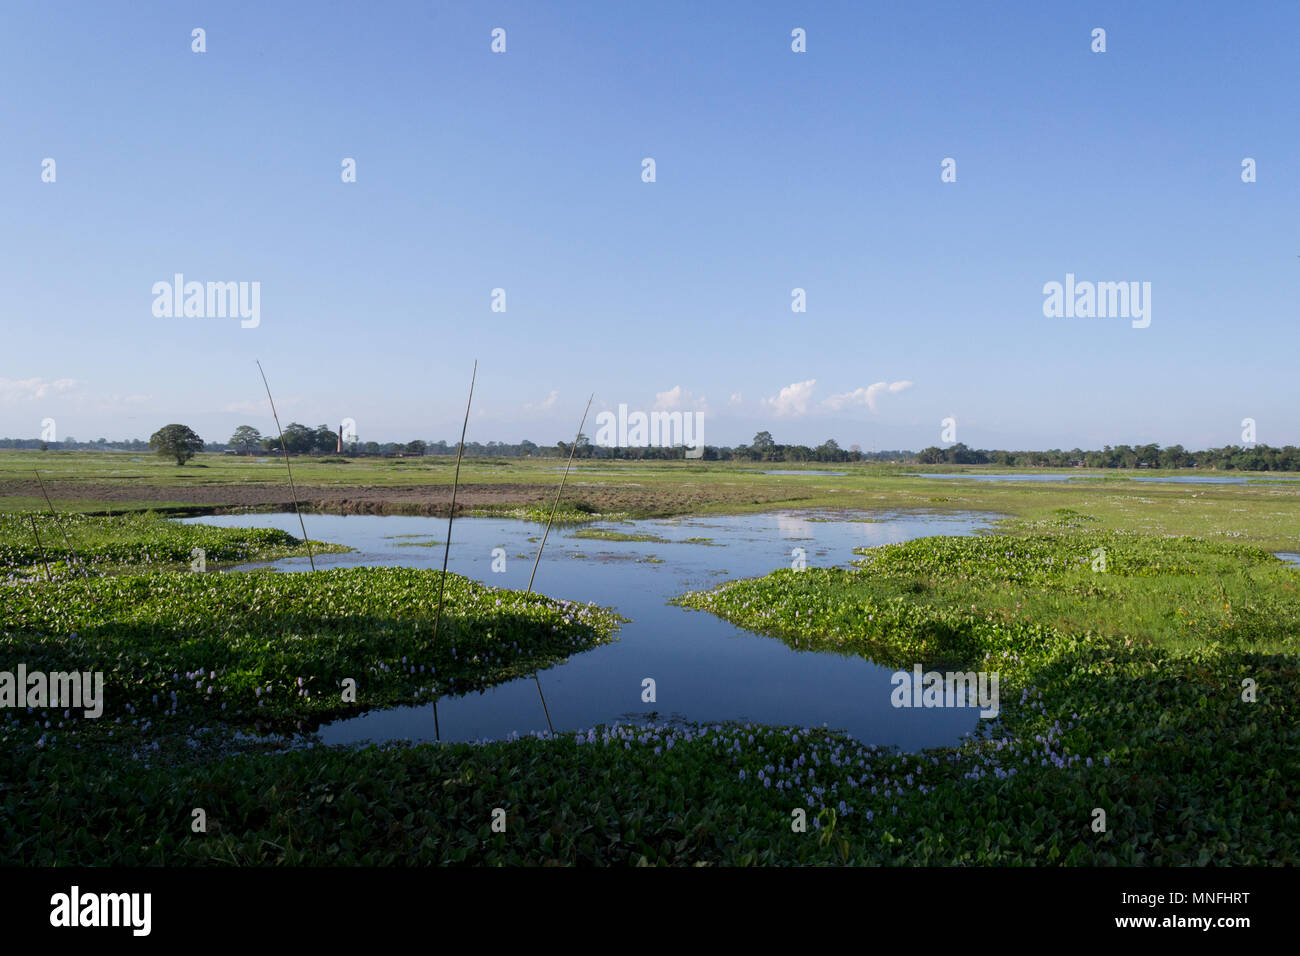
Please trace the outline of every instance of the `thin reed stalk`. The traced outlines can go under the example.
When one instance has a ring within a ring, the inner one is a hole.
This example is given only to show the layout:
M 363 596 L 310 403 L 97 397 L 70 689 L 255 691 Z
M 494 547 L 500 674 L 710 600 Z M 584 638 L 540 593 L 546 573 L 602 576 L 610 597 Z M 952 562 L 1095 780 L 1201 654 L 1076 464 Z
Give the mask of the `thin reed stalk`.
M 269 401 L 278 430 L 287 471 L 296 514 L 299 518 L 304 542 L 307 548 L 312 571 L 315 571 L 313 551 L 305 529 L 305 524 L 299 506 L 292 475 L 291 467 L 284 438 L 267 379 L 259 361 L 256 362 L 264 382 Z
M 567 477 L 569 473 L 578 442 L 581 437 L 586 418 L 594 397 L 594 392 L 589 399 L 575 437 L 561 482 L 558 489 L 538 551 L 530 577 L 526 593 L 532 593 L 533 583 L 543 550 L 553 522 Z M 534 677 L 543 708 L 549 732 L 554 732 L 538 673 L 534 671 Z
M 460 468 L 463 454 L 465 438 L 476 376 L 477 364 L 475 360 L 472 375 L 471 384 L 457 457 L 448 525 L 447 539 L 445 543 L 443 568 L 439 586 L 439 592 L 432 644 L 436 652 L 443 600 L 445 581 L 448 565 L 452 526 L 455 510 Z
M 42 562 L 45 568 L 47 582 L 52 579 L 47 557 L 40 539 L 35 520 L 33 515 L 29 513 L 29 518 L 31 522 L 33 532 L 38 548 L 42 556 Z
M 37 469 L 33 469 L 53 518 L 64 538 L 69 551 L 68 561 L 70 567 L 76 553 L 66 529 L 54 507 Z M 89 576 L 84 567 L 82 569 L 83 576 Z

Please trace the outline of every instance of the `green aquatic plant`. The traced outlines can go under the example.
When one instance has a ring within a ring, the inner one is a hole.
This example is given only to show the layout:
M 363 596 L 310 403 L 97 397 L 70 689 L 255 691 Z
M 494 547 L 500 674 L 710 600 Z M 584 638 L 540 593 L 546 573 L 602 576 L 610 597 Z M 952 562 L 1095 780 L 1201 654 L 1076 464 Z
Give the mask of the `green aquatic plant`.
M 24 662 L 31 671 L 101 671 L 105 673 L 106 718 L 201 725 L 215 723 L 283 729 L 357 713 L 364 708 L 429 701 L 441 695 L 466 693 L 523 675 L 614 639 L 620 617 L 600 607 L 494 588 L 448 573 L 440 646 L 430 647 L 438 600 L 438 570 L 363 567 L 293 574 L 265 571 L 225 574 L 156 573 L 8 585 L 0 609 L 0 660 Z M 355 681 L 355 702 L 343 699 L 343 681 Z M 39 713 L 22 724 L 33 727 L 49 717 Z
M 487 517 L 516 519 L 545 525 L 551 516 L 550 509 L 538 506 L 495 506 L 471 509 L 468 514 L 473 517 Z M 557 509 L 554 514 L 554 523 L 562 525 L 601 521 L 620 520 L 628 516 L 623 512 L 586 512 L 574 509 Z
M 782 569 L 761 578 L 724 583 L 710 590 L 688 593 L 677 600 L 682 606 L 712 612 L 738 625 L 783 639 L 802 650 L 835 650 L 861 654 L 885 664 L 980 662 L 991 654 L 1045 652 L 1058 637 L 1087 635 L 1099 642 L 1139 643 L 1186 649 L 1214 643 L 1265 650 L 1290 650 L 1300 645 L 1300 578 L 1268 552 L 1235 544 L 1110 532 L 929 538 L 857 551 L 861 557 L 854 569 Z
M 646 533 L 630 533 L 617 531 L 609 529 L 585 528 L 572 532 L 569 536 L 573 538 L 625 542 L 660 543 L 672 543 L 671 540 L 657 535 Z
M 108 517 L 74 514 L 53 515 L 32 513 L 0 513 L 0 572 L 29 568 L 43 559 L 33 536 L 32 525 L 39 527 L 47 558 L 62 565 L 103 571 L 164 569 L 190 565 L 197 549 L 203 550 L 208 566 L 270 560 L 307 554 L 304 542 L 286 532 L 269 528 L 230 528 L 199 524 L 184 524 L 148 513 L 133 513 Z M 316 552 L 345 552 L 353 549 L 314 541 Z

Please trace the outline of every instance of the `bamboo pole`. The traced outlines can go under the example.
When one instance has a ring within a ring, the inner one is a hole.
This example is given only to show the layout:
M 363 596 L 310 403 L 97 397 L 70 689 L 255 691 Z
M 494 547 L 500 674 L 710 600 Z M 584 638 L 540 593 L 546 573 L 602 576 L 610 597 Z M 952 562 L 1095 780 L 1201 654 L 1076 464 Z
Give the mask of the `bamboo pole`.
M 314 557 L 309 539 L 305 530 L 305 526 L 296 495 L 289 458 L 282 431 L 267 380 L 259 361 L 256 363 L 262 376 L 281 441 L 282 451 L 288 475 L 295 511 L 299 518 L 304 542 L 307 548 L 312 571 L 315 571 Z
M 535 576 L 540 560 L 560 499 L 584 425 L 591 404 L 594 399 L 594 393 L 592 393 L 585 409 L 562 477 L 536 558 L 530 577 L 526 593 L 531 593 Z M 549 732 L 554 732 L 538 673 L 534 671 L 534 677 L 543 708 Z
M 472 375 L 471 384 L 457 457 L 451 505 L 449 514 L 447 538 L 444 550 L 444 563 L 440 579 L 439 592 L 432 644 L 435 651 L 437 644 L 443 600 L 445 581 L 448 565 L 452 526 L 458 487 L 459 472 L 463 454 L 464 444 L 476 376 L 477 364 L 475 360 Z
M 51 580 L 51 574 L 47 557 L 41 543 L 33 514 L 29 513 L 29 518 L 31 522 L 33 532 L 38 548 L 41 553 L 43 562 L 45 569 L 47 582 Z
M 37 478 L 51 514 L 63 536 L 69 552 L 68 559 L 69 567 L 72 564 L 75 552 L 66 529 L 60 520 L 58 515 L 46 490 L 38 470 L 34 468 L 34 473 Z M 83 566 L 82 571 L 84 576 L 89 576 Z
M 566 466 L 547 524 L 535 561 L 530 578 L 527 592 L 531 592 L 534 579 L 543 549 L 566 481 L 576 449 L 578 440 L 581 436 L 583 427 L 591 404 L 594 397 L 594 392 L 588 402 L 585 410 L 567 462 Z

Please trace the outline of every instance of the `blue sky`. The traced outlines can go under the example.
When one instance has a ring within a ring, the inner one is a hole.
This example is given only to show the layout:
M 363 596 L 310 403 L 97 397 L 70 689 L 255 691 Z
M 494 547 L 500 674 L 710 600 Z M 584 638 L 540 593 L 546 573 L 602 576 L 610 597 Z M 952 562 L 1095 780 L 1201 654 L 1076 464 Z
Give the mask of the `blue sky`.
M 706 442 L 731 445 L 766 427 L 778 441 L 911 448 L 940 443 L 940 419 L 955 416 L 958 439 L 975 447 L 1085 447 L 1150 441 L 1199 447 L 1241 442 L 1241 419 L 1255 418 L 1261 443 L 1298 443 L 1297 304 L 1300 299 L 1300 109 L 1296 95 L 1300 10 L 1294 3 L 909 3 L 101 3 L 9 5 L 0 24 L 0 195 L 6 227 L 0 231 L 0 436 L 36 437 L 46 416 L 75 439 L 143 437 L 174 420 L 221 441 L 241 422 L 272 429 L 254 359 L 265 366 L 283 418 L 314 425 L 354 418 L 362 441 L 457 437 L 472 360 L 480 362 L 471 439 L 568 439 L 584 406 L 704 410 Z M 178 273 L 193 281 L 260 281 L 260 324 L 242 329 L 238 319 L 154 317 L 152 286 Z M 1151 282 L 1151 323 L 1043 316 L 1044 283 L 1082 280 Z M 1256 159 L 1258 182 L 1241 182 L 1242 158 Z M 807 53 L 791 52 L 793 28 L 807 30 Z M 340 182 L 343 158 L 356 159 L 357 182 Z M 807 313 L 791 312 L 793 288 L 806 289 Z M 945 157 L 956 159 L 957 182 L 939 181 Z M 192 28 L 206 30 L 206 53 L 191 52 Z M 1093 28 L 1106 29 L 1106 53 L 1091 52 Z M 656 182 L 641 182 L 642 158 L 655 158 Z M 506 312 L 491 312 L 492 289 L 506 289 Z M 506 29 L 506 53 L 489 49 L 495 27 Z M 56 182 L 40 181 L 45 157 L 56 160 Z

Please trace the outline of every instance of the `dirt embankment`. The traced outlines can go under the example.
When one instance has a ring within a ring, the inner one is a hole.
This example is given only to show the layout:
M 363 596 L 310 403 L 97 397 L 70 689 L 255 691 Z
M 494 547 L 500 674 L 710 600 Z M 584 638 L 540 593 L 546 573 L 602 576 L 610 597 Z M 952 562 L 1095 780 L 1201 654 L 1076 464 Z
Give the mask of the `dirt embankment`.
M 676 516 L 717 508 L 796 504 L 813 494 L 806 488 L 776 486 L 766 494 L 724 485 L 696 484 L 661 484 L 648 487 L 633 483 L 569 481 L 563 492 L 562 507 L 601 512 L 623 512 L 636 517 Z M 293 510 L 293 499 L 287 484 L 162 486 L 121 482 L 113 483 L 46 481 L 46 490 L 54 501 L 77 499 L 80 511 L 90 501 L 103 502 L 102 511 L 117 510 L 114 505 L 153 505 L 156 510 L 190 514 L 221 513 L 242 509 Z M 313 486 L 297 485 L 298 501 L 303 510 L 341 514 L 402 514 L 447 516 L 451 500 L 451 485 L 385 486 Z M 549 506 L 555 499 L 556 485 L 525 483 L 501 484 L 470 484 L 461 485 L 456 496 L 456 513 L 483 507 Z M 0 496 L 42 497 L 40 485 L 35 481 L 0 481 Z
M 288 486 L 258 485 L 165 486 L 156 485 L 46 481 L 45 490 L 52 500 L 102 500 L 109 509 L 115 503 L 178 503 L 195 506 L 183 510 L 216 513 L 237 509 L 293 509 L 293 499 Z M 406 513 L 411 514 L 446 515 L 451 504 L 451 486 L 317 487 L 297 485 L 298 502 L 304 510 L 362 514 Z M 456 496 L 457 512 L 478 507 L 540 504 L 552 490 L 542 485 L 493 485 L 461 485 Z M 41 487 L 35 480 L 0 482 L 0 496 L 42 497 Z

